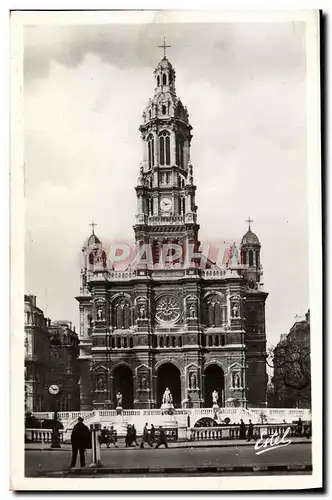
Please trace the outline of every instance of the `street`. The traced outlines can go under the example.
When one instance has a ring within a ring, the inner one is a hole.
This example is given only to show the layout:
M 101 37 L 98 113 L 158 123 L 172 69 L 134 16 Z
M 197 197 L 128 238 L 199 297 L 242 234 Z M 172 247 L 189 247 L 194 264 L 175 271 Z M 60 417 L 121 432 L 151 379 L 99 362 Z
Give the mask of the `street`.
M 149 448 L 141 449 L 137 448 L 123 449 L 108 449 L 102 448 L 101 459 L 104 466 L 117 469 L 137 469 L 139 475 L 139 468 L 164 468 L 168 467 L 177 468 L 181 471 L 185 468 L 196 467 L 232 467 L 248 465 L 253 466 L 286 465 L 297 464 L 307 465 L 311 463 L 311 443 L 303 444 L 293 444 L 287 447 L 274 449 L 260 455 L 255 454 L 254 446 L 222 447 L 211 448 L 213 447 L 154 449 Z M 30 477 L 37 476 L 51 472 L 68 471 L 72 452 L 68 449 L 56 451 L 46 450 L 25 451 L 26 476 Z M 91 464 L 91 449 L 86 452 L 86 463 Z

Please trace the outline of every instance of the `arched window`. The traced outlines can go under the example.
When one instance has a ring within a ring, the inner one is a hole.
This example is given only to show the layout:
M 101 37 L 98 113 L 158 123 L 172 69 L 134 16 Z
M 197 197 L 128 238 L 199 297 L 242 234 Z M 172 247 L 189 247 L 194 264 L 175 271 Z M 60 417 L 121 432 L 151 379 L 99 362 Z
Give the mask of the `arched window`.
M 179 199 L 179 206 L 180 204 L 179 209 L 180 215 L 184 215 L 185 213 L 185 198 L 183 197 Z
M 179 336 L 178 340 L 179 344 L 179 347 L 182 347 L 182 338 L 183 337 Z
M 166 347 L 170 347 L 170 339 L 168 335 L 166 338 Z
M 184 165 L 184 141 L 183 137 L 179 134 L 177 134 L 176 139 L 176 163 L 178 166 L 183 167 Z
M 131 312 L 131 307 L 130 302 L 126 299 L 121 299 L 115 304 L 114 309 L 113 320 L 113 324 L 116 329 L 129 329 L 132 323 Z
M 174 335 L 172 338 L 172 347 L 176 347 L 176 338 Z
M 208 344 L 211 348 L 212 346 L 212 336 L 209 336 L 208 340 Z
M 206 326 L 211 327 L 220 326 L 226 321 L 225 314 L 225 306 L 223 301 L 224 299 L 218 295 L 211 295 L 204 304 L 203 310 L 204 312 L 203 322 Z
M 134 345 L 133 338 L 134 337 L 130 337 L 129 342 L 130 349 L 131 347 L 132 349 Z
M 160 84 L 160 77 L 158 74 L 157 79 L 157 86 L 161 85 Z
M 163 104 L 162 107 L 162 114 L 165 115 L 166 113 L 166 105 Z
M 170 139 L 168 131 L 164 131 L 160 134 L 159 139 L 159 146 L 160 164 L 163 165 L 170 165 Z
M 251 249 L 249 252 L 249 266 L 253 266 L 253 252 Z
M 114 348 L 115 346 L 115 341 L 114 337 L 112 337 L 111 342 L 111 347 Z
M 226 336 L 222 335 L 221 340 L 221 345 L 224 346 L 225 346 L 225 337 Z
M 247 264 L 247 253 L 246 251 L 242 251 L 243 264 Z
M 127 348 L 127 340 L 126 336 L 123 340 L 123 347 L 126 348 Z
M 162 77 L 163 85 L 166 85 L 167 83 L 167 78 L 165 72 Z
M 121 348 L 121 338 L 119 337 L 117 337 L 117 348 Z
M 154 139 L 152 135 L 149 135 L 147 140 L 148 144 L 148 162 L 149 168 L 152 168 L 154 164 Z
M 217 348 L 219 345 L 219 337 L 217 336 L 215 336 L 215 342 L 214 344 Z
M 164 340 L 162 336 L 161 335 L 159 342 L 160 349 L 161 348 L 165 347 L 164 346 Z
M 130 308 L 128 303 L 127 302 L 124 306 L 123 312 L 124 318 L 124 328 L 127 329 L 131 326 L 131 313 Z
M 258 268 L 260 264 L 259 257 L 259 252 L 257 249 L 256 254 L 256 265 Z

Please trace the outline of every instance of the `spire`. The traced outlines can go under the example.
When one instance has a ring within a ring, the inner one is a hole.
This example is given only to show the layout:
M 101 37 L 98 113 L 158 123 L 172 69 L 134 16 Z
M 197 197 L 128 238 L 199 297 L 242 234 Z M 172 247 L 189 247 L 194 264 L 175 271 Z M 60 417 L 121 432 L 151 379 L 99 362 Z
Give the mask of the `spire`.
M 171 45 L 167 45 L 166 43 L 166 39 L 164 36 L 164 41 L 163 45 L 158 45 L 159 48 L 163 48 L 164 52 L 164 56 L 163 59 L 166 59 L 166 49 L 171 47 Z
M 250 217 L 250 215 L 247 220 L 245 222 L 249 223 L 248 224 L 248 231 L 251 231 L 251 225 L 249 225 L 253 222 L 254 222 Z
M 93 222 L 88 225 L 92 226 L 92 234 L 95 235 L 94 228 L 94 227 L 98 225 L 93 221 L 91 221 Z

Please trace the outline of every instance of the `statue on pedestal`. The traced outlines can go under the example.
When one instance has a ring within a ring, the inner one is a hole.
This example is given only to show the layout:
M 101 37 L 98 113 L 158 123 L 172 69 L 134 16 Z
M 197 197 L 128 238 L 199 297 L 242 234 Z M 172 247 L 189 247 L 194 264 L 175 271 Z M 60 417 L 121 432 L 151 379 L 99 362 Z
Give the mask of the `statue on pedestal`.
M 163 395 L 162 402 L 164 404 L 172 404 L 172 396 L 171 392 L 167 386 Z
M 219 395 L 217 391 L 215 389 L 212 393 L 212 399 L 213 407 L 218 407 L 218 403 Z
M 122 394 L 119 390 L 116 395 L 117 404 L 117 408 L 121 408 L 122 410 L 122 406 L 123 396 Z

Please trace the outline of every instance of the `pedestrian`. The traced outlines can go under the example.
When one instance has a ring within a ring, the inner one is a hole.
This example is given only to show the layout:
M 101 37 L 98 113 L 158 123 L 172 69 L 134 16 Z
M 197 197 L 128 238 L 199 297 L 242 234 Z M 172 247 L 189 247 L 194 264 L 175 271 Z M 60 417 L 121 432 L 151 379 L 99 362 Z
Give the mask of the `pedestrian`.
M 154 444 L 155 440 L 155 428 L 153 424 L 151 424 L 151 427 L 149 435 L 149 440 L 151 447 Z
M 101 432 L 99 440 L 100 441 L 100 445 L 105 444 L 106 444 L 107 448 L 109 447 L 109 437 L 110 439 L 108 428 L 107 430 L 106 425 Z
M 150 442 L 149 443 L 149 438 L 148 423 L 146 423 L 143 429 L 142 440 L 141 438 L 140 448 L 144 448 L 144 444 L 146 443 L 152 446 Z
M 155 448 L 159 448 L 162 444 L 166 447 L 164 448 L 168 448 L 168 445 L 166 439 L 166 435 L 164 430 L 160 425 L 159 428 L 159 436 Z
M 91 446 L 91 437 L 90 432 L 87 426 L 83 422 L 83 418 L 78 416 L 78 423 L 76 423 L 74 427 L 71 435 L 72 453 L 71 468 L 74 468 L 76 465 L 77 455 L 79 450 L 80 458 L 80 466 L 85 468 L 85 449 L 90 448 Z
M 130 447 L 131 445 L 132 433 L 131 429 L 131 425 L 129 423 L 127 426 L 127 432 L 125 438 L 125 447 Z
M 242 418 L 240 421 L 240 426 L 239 439 L 245 439 L 246 429 L 245 423 L 244 422 Z
M 253 440 L 253 425 L 251 420 L 249 420 L 248 431 L 248 441 L 249 443 L 252 438 Z
M 116 448 L 118 447 L 116 443 L 117 443 L 117 433 L 114 429 L 114 426 L 111 426 L 110 432 L 109 435 L 109 439 L 108 446 L 109 448 L 110 444 L 114 444 L 115 449 Z
M 134 443 L 136 447 L 137 445 L 138 447 L 137 438 L 137 433 L 136 429 L 134 425 L 132 425 L 132 443 Z
M 297 423 L 296 432 L 300 437 L 302 434 L 303 427 L 303 423 L 301 419 L 302 418 L 299 418 Z

